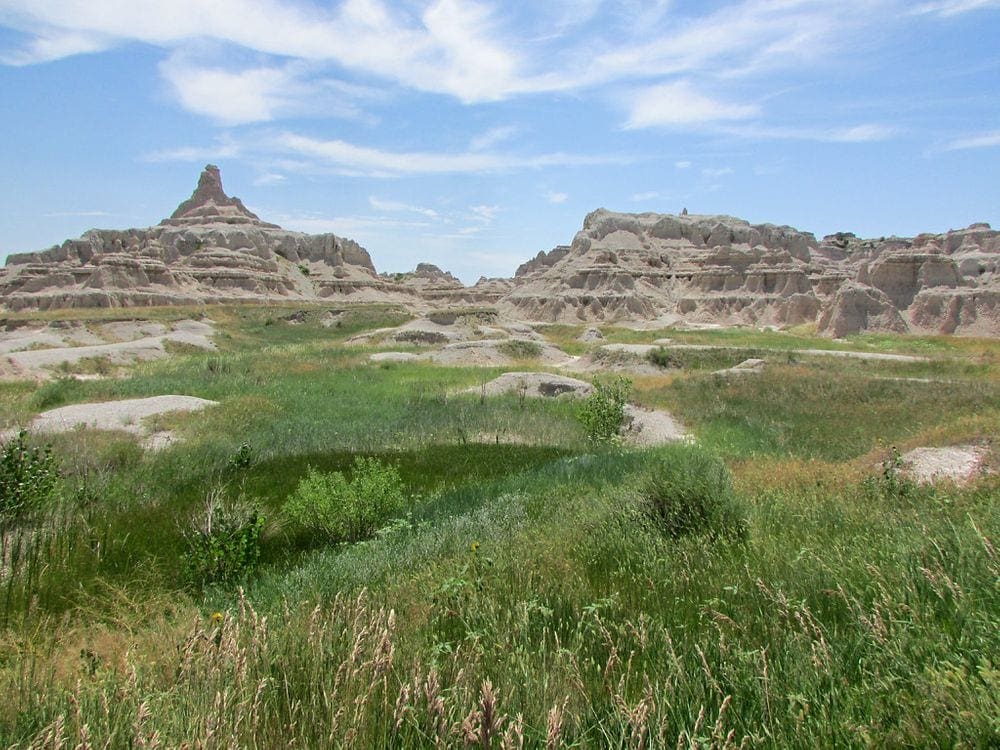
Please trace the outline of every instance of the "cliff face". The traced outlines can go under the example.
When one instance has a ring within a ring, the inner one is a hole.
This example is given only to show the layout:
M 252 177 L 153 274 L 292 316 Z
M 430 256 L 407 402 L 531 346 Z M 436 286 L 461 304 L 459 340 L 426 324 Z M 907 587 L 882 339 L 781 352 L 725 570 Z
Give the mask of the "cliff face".
M 861 241 L 852 234 L 834 234 L 818 242 L 813 235 L 786 226 L 756 225 L 728 216 L 621 214 L 602 209 L 589 214 L 572 243 L 541 254 L 518 268 L 512 291 L 500 300 L 508 313 L 525 319 L 567 322 L 591 321 L 784 325 L 816 322 L 821 332 L 837 337 L 864 330 L 1000 336 L 1000 233 L 983 224 L 939 235 Z
M 522 266 L 516 279 L 521 283 L 502 301 L 521 317 L 565 322 L 658 320 L 667 323 L 682 319 L 694 322 L 792 324 L 814 319 L 819 306 L 809 282 L 809 249 L 817 244 L 813 236 L 787 227 L 756 225 L 727 216 L 620 214 L 601 209 L 590 214 L 568 248 L 559 248 Z
M 9 309 L 292 301 L 396 302 L 415 309 L 491 305 L 507 315 L 525 320 L 572 323 L 598 321 L 656 325 L 684 323 L 785 326 L 816 322 L 819 332 L 836 337 L 867 330 L 1000 336 L 1000 233 L 981 223 L 949 233 L 865 240 L 843 232 L 821 239 L 787 226 L 755 225 L 729 216 L 626 214 L 600 209 L 589 214 L 571 244 L 543 252 L 520 266 L 512 279 L 483 279 L 469 287 L 436 266 L 421 263 L 410 273 L 377 275 L 368 252 L 353 241 L 330 234 L 310 235 L 285 230 L 254 215 L 238 198 L 226 196 L 218 168 L 207 165 L 192 196 L 159 225 L 145 229 L 95 230 L 45 251 L 10 256 L 0 275 L 0 301 Z
M 864 330 L 902 330 L 910 332 L 996 336 L 1000 334 L 1000 232 L 992 230 L 988 224 L 974 224 L 968 228 L 940 234 L 923 234 L 913 238 L 895 238 L 861 241 L 851 235 L 837 235 L 825 238 L 820 252 L 827 262 L 835 264 L 852 283 L 839 287 L 824 310 L 819 322 L 820 331 L 837 336 Z
M 10 256 L 0 283 L 0 298 L 10 310 L 73 307 L 108 307 L 310 299 L 338 296 L 361 301 L 401 301 L 409 298 L 408 291 L 378 278 L 368 252 L 356 243 L 331 234 L 311 235 L 288 231 L 259 219 L 237 199 L 226 196 L 218 169 L 210 164 L 202 173 L 194 193 L 170 217 L 154 228 L 122 230 L 91 230 L 81 237 L 44 251 Z

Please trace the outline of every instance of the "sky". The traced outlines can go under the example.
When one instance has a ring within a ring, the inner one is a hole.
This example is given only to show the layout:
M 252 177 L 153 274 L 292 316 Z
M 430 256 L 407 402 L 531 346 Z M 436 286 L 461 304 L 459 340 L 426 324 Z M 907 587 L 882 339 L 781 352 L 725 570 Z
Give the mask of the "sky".
M 727 214 L 823 234 L 847 230 L 866 237 L 940 232 L 982 221 L 1000 224 L 1000 0 L 553 0 L 521 2 L 473 0 L 0 0 L 0 255 L 44 249 L 92 228 L 146 227 L 159 222 L 190 194 L 205 163 L 220 165 L 225 189 L 266 220 L 300 231 L 337 233 L 365 245 L 379 271 L 403 271 L 430 261 L 472 283 L 480 276 L 507 276 L 538 251 L 569 243 L 588 212 L 600 207 L 626 212 Z

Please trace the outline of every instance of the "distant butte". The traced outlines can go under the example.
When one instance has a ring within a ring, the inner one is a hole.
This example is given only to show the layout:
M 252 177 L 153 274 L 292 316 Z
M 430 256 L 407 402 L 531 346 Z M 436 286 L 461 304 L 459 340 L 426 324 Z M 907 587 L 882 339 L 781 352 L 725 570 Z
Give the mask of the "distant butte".
M 542 253 L 522 264 L 512 279 L 482 279 L 470 288 L 435 265 L 420 263 L 413 272 L 378 275 L 367 251 L 355 242 L 332 234 L 306 235 L 263 221 L 223 189 L 219 168 L 208 164 L 190 198 L 158 225 L 147 229 L 93 230 L 45 251 L 12 255 L 0 273 L 0 301 L 7 310 L 223 303 L 316 302 L 400 304 L 413 311 L 488 305 L 509 317 L 526 321 L 576 323 L 606 322 L 646 327 L 690 325 L 812 326 L 825 335 L 839 337 L 862 331 L 882 331 L 1000 336 L 1000 234 L 985 223 L 939 234 L 864 240 L 846 232 L 819 239 L 791 227 L 749 223 L 735 217 L 710 215 L 627 214 L 600 209 L 589 214 L 571 243 Z

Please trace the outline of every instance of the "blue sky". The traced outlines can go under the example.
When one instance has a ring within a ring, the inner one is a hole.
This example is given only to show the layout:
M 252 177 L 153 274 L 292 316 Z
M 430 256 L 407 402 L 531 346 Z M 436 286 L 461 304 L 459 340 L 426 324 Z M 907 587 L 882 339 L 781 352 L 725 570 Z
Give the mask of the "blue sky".
M 42 249 L 93 227 L 118 228 L 156 224 L 189 195 L 205 162 L 221 166 L 225 187 L 265 219 L 307 232 L 333 231 L 367 246 L 379 271 L 402 271 L 429 260 L 472 282 L 481 275 L 507 275 L 535 253 L 569 241 L 589 210 L 724 213 L 816 232 L 852 231 L 863 236 L 937 232 L 979 221 L 1000 222 L 1000 0 L 658 0 L 507 2 L 492 0 L 169 0 L 0 0 L 0 167 L 0 254 Z

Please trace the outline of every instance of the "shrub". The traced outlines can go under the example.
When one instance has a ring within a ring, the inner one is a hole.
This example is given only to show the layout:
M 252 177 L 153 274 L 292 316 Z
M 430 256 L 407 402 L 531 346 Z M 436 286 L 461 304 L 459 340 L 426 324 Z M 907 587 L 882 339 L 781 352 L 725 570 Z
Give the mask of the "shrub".
M 705 536 L 735 540 L 744 539 L 747 534 L 746 514 L 735 495 L 728 470 L 721 460 L 699 449 L 684 447 L 665 454 L 663 461 L 655 467 L 642 490 L 649 514 L 658 528 L 670 538 L 676 539 L 686 536 Z
M 257 505 L 242 498 L 234 502 L 226 500 L 221 490 L 215 490 L 207 498 L 204 512 L 191 522 L 190 527 L 184 531 L 186 550 L 183 557 L 186 576 L 191 583 L 198 585 L 235 580 L 242 577 L 254 568 L 260 558 L 260 540 L 265 520 Z
M 5 443 L 0 451 L 0 518 L 15 518 L 33 510 L 43 507 L 55 493 L 58 477 L 50 445 L 42 448 L 30 447 L 26 444 L 26 432 L 22 430 L 17 436 Z
M 887 501 L 904 502 L 913 500 L 918 493 L 919 486 L 903 472 L 904 464 L 900 451 L 896 446 L 891 446 L 887 455 L 881 464 L 881 470 L 878 475 L 869 475 L 862 481 L 862 488 L 865 495 L 869 500 L 881 502 Z
M 499 352 L 515 360 L 536 359 L 542 354 L 542 349 L 541 345 L 533 341 L 518 339 L 512 339 L 501 344 L 496 348 Z
M 625 406 L 631 390 L 631 380 L 623 377 L 619 377 L 613 381 L 606 383 L 595 382 L 593 391 L 582 404 L 578 417 L 585 429 L 589 441 L 594 444 L 606 444 L 615 442 L 618 438 L 620 430 L 625 420 Z
M 284 512 L 292 521 L 310 533 L 335 543 L 358 541 L 372 537 L 379 528 L 405 508 L 406 504 L 403 482 L 396 467 L 373 458 L 357 458 L 354 464 L 350 481 L 342 472 L 323 473 L 310 469 L 306 477 L 302 479 L 284 506 Z
M 229 467 L 235 470 L 244 469 L 250 467 L 254 461 L 254 452 L 252 447 L 249 442 L 243 442 L 235 452 L 229 457 Z

